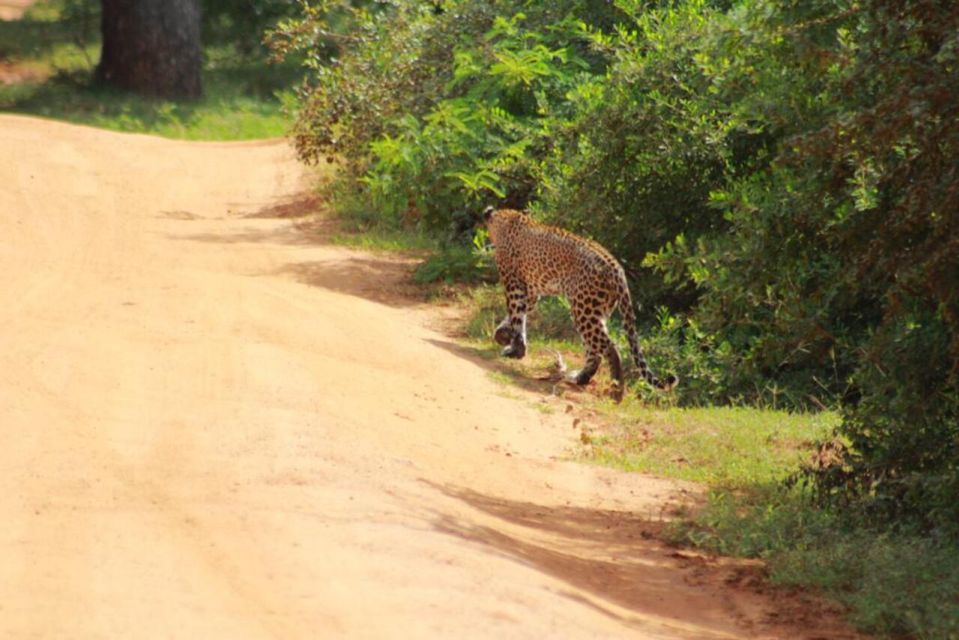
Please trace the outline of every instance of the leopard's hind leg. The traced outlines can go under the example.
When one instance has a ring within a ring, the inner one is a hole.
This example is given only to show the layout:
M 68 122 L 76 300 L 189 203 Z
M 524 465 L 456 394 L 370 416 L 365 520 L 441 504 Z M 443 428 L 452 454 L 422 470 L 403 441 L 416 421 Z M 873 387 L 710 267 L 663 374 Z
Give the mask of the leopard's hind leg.
M 604 356 L 610 368 L 610 375 L 617 385 L 613 395 L 618 402 L 622 397 L 625 383 L 620 355 L 607 330 L 606 321 L 611 310 L 611 304 L 603 304 L 604 300 L 600 297 L 599 304 L 590 305 L 572 302 L 571 309 L 575 326 L 583 341 L 586 348 L 586 359 L 583 368 L 569 373 L 567 379 L 575 384 L 582 385 L 588 384 L 597 372 Z M 594 298 L 592 302 L 598 301 Z

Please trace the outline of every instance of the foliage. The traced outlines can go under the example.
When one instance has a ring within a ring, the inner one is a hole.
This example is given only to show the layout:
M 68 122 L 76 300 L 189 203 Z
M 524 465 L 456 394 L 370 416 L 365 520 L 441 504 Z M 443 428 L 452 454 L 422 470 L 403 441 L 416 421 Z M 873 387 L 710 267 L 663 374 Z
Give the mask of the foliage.
M 594 49 L 604 52 L 609 62 L 606 72 L 580 84 L 570 95 L 572 116 L 554 126 L 556 137 L 550 153 L 541 166 L 537 210 L 549 220 L 597 239 L 620 259 L 632 280 L 635 300 L 644 307 L 666 305 L 679 312 L 688 309 L 696 292 L 681 279 L 665 280 L 660 274 L 642 267 L 643 258 L 683 233 L 691 240 L 708 231 L 723 228 L 722 216 L 708 205 L 708 196 L 735 162 L 729 138 L 737 129 L 737 119 L 720 99 L 706 99 L 710 82 L 699 61 L 710 46 L 708 20 L 722 14 L 700 3 L 688 3 L 673 10 L 645 12 L 637 3 L 620 3 L 630 13 L 630 22 L 611 34 L 582 26 Z
M 345 38 L 351 44 L 333 66 L 324 66 L 306 53 L 315 72 L 314 85 L 306 88 L 295 132 L 296 147 L 304 160 L 315 162 L 336 155 L 350 179 L 360 179 L 373 203 L 388 218 L 467 237 L 476 215 L 491 200 L 524 207 L 533 187 L 531 157 L 543 154 L 550 132 L 543 128 L 554 104 L 565 104 L 564 95 L 595 65 L 585 54 L 578 22 L 566 17 L 600 2 L 520 3 L 501 0 L 493 3 L 455 2 L 436 4 L 398 2 L 389 10 L 352 9 L 353 28 Z M 282 54 L 292 46 L 316 46 L 299 38 L 303 32 L 328 32 L 330 5 L 326 12 L 308 11 L 301 22 L 286 23 L 273 34 Z
M 230 47 L 233 53 L 248 59 L 253 58 L 263 59 L 269 53 L 263 42 L 265 32 L 284 19 L 288 19 L 297 14 L 299 9 L 298 3 L 287 0 L 202 0 L 203 30 L 202 38 L 205 46 Z
M 477 212 L 488 203 L 531 208 L 533 214 L 597 239 L 624 261 L 652 349 L 680 372 L 680 403 L 750 403 L 799 408 L 837 408 L 844 447 L 835 462 L 809 471 L 819 499 L 887 522 L 898 517 L 941 532 L 959 529 L 959 316 L 959 155 L 958 12 L 954 4 L 935 0 L 743 0 L 735 3 L 699 0 L 534 3 L 514 0 L 419 3 L 398 0 L 369 7 L 327 1 L 278 29 L 278 42 L 304 48 L 314 76 L 302 95 L 295 139 L 302 158 L 313 161 L 336 156 L 343 177 L 387 224 L 429 231 L 447 243 L 466 247 Z M 347 22 L 353 27 L 337 37 L 337 60 L 326 66 L 319 55 L 332 38 L 311 39 L 303 34 L 328 34 Z M 440 261 L 449 276 L 474 259 L 459 249 Z
M 741 379 L 773 378 L 805 395 L 819 395 L 817 387 L 843 404 L 844 420 L 840 430 L 850 441 L 843 463 L 817 471 L 821 498 L 855 498 L 873 513 L 887 518 L 911 515 L 930 526 L 958 528 L 959 512 L 954 497 L 959 489 L 959 311 L 959 177 L 955 162 L 959 148 L 955 46 L 959 11 L 935 2 L 874 2 L 865 4 L 823 3 L 828 12 L 794 26 L 795 38 L 813 48 L 801 53 L 804 74 L 818 79 L 816 99 L 798 111 L 803 130 L 784 141 L 773 167 L 736 179 L 711 197 L 730 223 L 729 232 L 708 237 L 695 247 L 668 246 L 660 256 L 681 261 L 704 292 L 696 315 L 707 329 L 723 334 L 742 355 Z
M 437 282 L 452 283 L 456 282 L 475 283 L 494 280 L 495 268 L 490 254 L 485 248 L 485 233 L 476 234 L 472 247 L 449 246 L 432 255 L 419 265 L 413 275 L 414 281 L 421 284 Z

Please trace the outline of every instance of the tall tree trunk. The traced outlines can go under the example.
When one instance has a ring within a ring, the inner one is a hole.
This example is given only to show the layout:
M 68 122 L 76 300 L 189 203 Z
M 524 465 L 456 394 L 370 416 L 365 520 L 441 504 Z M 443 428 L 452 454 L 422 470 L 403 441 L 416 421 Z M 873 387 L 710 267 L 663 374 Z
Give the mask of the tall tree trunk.
M 97 81 L 144 95 L 171 98 L 198 98 L 202 94 L 201 75 L 202 56 L 201 39 L 201 18 L 199 0 L 102 0 L 102 52 L 96 75 Z

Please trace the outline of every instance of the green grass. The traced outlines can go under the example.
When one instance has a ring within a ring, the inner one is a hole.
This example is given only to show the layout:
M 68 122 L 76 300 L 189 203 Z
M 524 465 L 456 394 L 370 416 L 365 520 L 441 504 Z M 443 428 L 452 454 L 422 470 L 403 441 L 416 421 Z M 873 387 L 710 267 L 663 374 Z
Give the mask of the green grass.
M 63 16 L 61 3 L 49 0 L 37 2 L 19 21 L 0 21 L 0 60 L 27 64 L 36 71 L 48 74 L 58 69 L 75 70 L 83 66 L 90 66 L 96 58 L 96 44 L 95 39 L 99 25 L 93 15 L 85 19 Z
M 395 220 L 384 220 L 375 210 L 366 198 L 358 196 L 349 186 L 337 179 L 335 172 L 328 171 L 321 181 L 320 188 L 328 198 L 328 213 L 335 220 L 337 229 L 329 240 L 335 244 L 379 252 L 418 253 L 424 254 L 438 250 L 439 244 L 436 239 L 423 232 L 408 227 Z
M 208 71 L 205 75 L 205 97 L 198 102 L 186 103 L 150 99 L 94 86 L 87 75 L 76 77 L 57 76 L 34 85 L 15 85 L 0 90 L 0 110 L 60 120 L 117 131 L 153 134 L 170 138 L 194 140 L 248 140 L 283 136 L 288 129 L 289 119 L 283 112 L 280 100 L 254 97 L 244 94 L 241 86 L 225 82 Z
M 629 397 L 620 408 L 604 405 L 606 415 L 613 425 L 607 433 L 593 438 L 592 461 L 629 471 L 636 471 L 696 482 L 732 490 L 783 480 L 797 469 L 800 463 L 809 457 L 816 440 L 826 438 L 839 420 L 834 413 L 798 414 L 744 407 L 679 408 L 657 409 Z
M 238 56 L 229 48 L 206 48 L 203 74 L 204 98 L 194 102 L 179 102 L 147 98 L 98 86 L 92 80 L 94 67 L 99 55 L 96 27 L 62 19 L 56 2 L 41 2 L 29 11 L 23 20 L 0 24 L 0 59 L 22 76 L 22 81 L 0 86 L 0 110 L 48 118 L 124 132 L 147 133 L 171 138 L 197 140 L 247 140 L 283 136 L 289 128 L 290 119 L 287 114 L 294 101 L 292 89 L 300 76 L 300 69 L 295 62 L 275 66 Z
M 528 316 L 528 332 L 531 345 L 552 348 L 558 348 L 564 351 L 578 348 L 578 338 L 571 321 L 567 303 L 557 298 L 547 298 L 540 301 Z M 464 329 L 468 337 L 477 340 L 489 340 L 495 328 L 505 315 L 506 311 L 505 300 L 501 287 L 497 285 L 488 284 L 471 288 L 460 296 L 460 301 L 469 311 Z
M 365 230 L 358 230 L 346 225 L 343 230 L 336 232 L 330 238 L 331 243 L 374 252 L 421 253 L 434 250 L 437 242 L 427 236 L 418 233 L 386 228 L 372 228 Z

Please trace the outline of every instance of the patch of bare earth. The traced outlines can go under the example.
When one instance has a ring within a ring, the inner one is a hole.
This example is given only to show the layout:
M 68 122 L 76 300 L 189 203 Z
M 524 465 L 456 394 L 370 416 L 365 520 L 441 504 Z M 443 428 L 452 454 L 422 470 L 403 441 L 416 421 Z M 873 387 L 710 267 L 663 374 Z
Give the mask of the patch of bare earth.
M 9 85 L 43 81 L 47 76 L 46 72 L 38 69 L 31 66 L 20 63 L 7 62 L 0 59 L 0 85 Z
M 107 132 L 21 117 L 0 116 L 0 273 L 0 438 L 0 637 L 139 638 L 741 638 L 855 638 L 820 602 L 767 588 L 757 564 L 686 554 L 658 541 L 657 528 L 697 487 L 566 461 L 580 444 L 570 414 L 536 410 L 546 394 L 534 388 L 507 399 L 480 360 L 432 327 L 434 309 L 402 292 L 407 262 L 316 243 L 290 219 L 304 185 L 302 170 L 284 143 L 191 143 Z
M 6 20 L 8 21 L 20 19 L 28 8 L 36 2 L 36 0 L 0 0 L 0 20 Z

